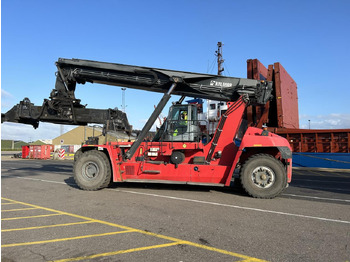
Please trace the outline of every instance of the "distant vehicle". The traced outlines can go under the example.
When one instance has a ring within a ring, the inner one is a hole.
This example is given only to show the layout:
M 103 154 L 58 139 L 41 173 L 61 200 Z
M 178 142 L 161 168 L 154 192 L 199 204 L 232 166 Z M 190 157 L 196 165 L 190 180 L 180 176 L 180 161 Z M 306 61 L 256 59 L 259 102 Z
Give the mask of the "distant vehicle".
M 13 155 L 13 158 L 22 158 L 22 152 L 18 153 L 17 153 Z

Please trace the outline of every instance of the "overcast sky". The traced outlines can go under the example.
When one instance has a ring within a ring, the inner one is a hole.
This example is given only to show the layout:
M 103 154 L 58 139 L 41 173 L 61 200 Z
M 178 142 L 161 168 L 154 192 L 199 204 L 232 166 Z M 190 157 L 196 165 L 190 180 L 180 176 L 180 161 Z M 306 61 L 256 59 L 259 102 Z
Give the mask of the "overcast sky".
M 232 1 L 187 0 L 167 1 L 131 1 L 105 0 L 101 1 L 77 0 L 46 1 L 3 0 L 1 12 L 1 58 L 2 62 L 1 83 L 1 113 L 5 112 L 27 96 L 35 105 L 41 105 L 44 98 L 48 98 L 51 91 L 54 87 L 56 67 L 54 63 L 59 57 L 85 59 L 212 74 L 216 74 L 214 56 L 218 40 L 224 43 L 223 51 L 225 75 L 237 77 L 246 77 L 246 59 L 257 58 L 266 66 L 275 62 L 280 62 L 298 84 L 299 110 L 300 128 L 308 128 L 310 119 L 311 128 L 350 128 L 348 68 L 350 59 L 349 45 L 350 35 L 350 1 L 329 0 L 325 1 L 279 1 Z M 122 92 L 120 88 L 103 85 L 87 84 L 77 87 L 76 96 L 90 107 L 103 109 L 121 107 L 122 101 Z M 136 128 L 140 129 L 151 114 L 162 95 L 149 92 L 126 89 L 126 110 L 130 123 Z M 10 123 L 1 124 L 1 139 L 31 140 L 56 138 L 60 133 L 60 125 L 42 124 L 36 131 L 30 126 Z

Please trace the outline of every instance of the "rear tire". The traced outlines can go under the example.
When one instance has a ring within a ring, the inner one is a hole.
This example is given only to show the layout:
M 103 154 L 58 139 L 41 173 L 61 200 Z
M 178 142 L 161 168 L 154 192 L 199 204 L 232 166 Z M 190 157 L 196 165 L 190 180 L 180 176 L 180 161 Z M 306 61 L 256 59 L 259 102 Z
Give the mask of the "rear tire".
M 95 150 L 90 151 L 86 152 L 79 156 L 74 165 L 74 179 L 77 184 L 80 188 L 84 190 L 88 190 L 92 191 L 97 190 L 104 188 L 108 186 L 111 180 L 111 168 L 109 160 L 105 153 Z
M 272 156 L 267 154 L 258 154 L 249 158 L 243 165 L 240 175 L 242 186 L 247 193 L 251 196 L 257 198 L 273 198 L 279 195 L 286 188 L 287 184 L 287 178 L 285 169 L 282 163 L 278 160 Z

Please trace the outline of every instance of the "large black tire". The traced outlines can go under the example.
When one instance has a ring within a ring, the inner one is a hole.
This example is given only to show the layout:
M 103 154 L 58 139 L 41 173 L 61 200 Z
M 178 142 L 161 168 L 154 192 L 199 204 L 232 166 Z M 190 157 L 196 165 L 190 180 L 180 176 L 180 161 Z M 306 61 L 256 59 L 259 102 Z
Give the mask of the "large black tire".
M 74 155 L 74 162 L 76 162 L 79 157 L 82 156 L 83 152 L 81 147 L 80 149 L 77 150 Z
M 249 158 L 243 165 L 241 170 L 240 175 L 242 186 L 247 193 L 251 196 L 257 198 L 273 198 L 279 195 L 286 188 L 287 184 L 287 178 L 285 169 L 283 164 L 278 160 L 272 156 L 267 154 L 258 154 Z
M 74 179 L 76 183 L 81 189 L 93 191 L 94 190 L 98 190 L 107 187 L 111 181 L 111 168 L 110 163 L 106 154 L 100 151 L 94 150 L 90 150 L 90 151 L 83 153 L 76 161 L 74 165 Z

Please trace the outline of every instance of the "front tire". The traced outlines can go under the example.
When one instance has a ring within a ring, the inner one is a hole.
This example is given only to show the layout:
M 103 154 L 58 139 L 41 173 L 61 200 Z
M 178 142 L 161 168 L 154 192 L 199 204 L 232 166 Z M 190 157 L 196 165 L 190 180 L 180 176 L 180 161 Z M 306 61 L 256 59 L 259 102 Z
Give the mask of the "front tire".
M 76 162 L 79 157 L 82 156 L 83 152 L 81 147 L 80 149 L 77 150 L 74 155 L 74 162 Z
M 245 162 L 241 170 L 240 174 L 242 186 L 247 193 L 251 196 L 257 198 L 273 198 L 279 195 L 286 188 L 287 184 L 287 178 L 285 169 L 282 163 L 278 160 L 272 156 L 267 154 L 259 154 L 251 157 Z
M 111 168 L 110 163 L 107 157 L 103 152 L 95 150 L 90 151 L 86 152 L 79 156 L 74 165 L 74 179 L 76 183 L 81 189 L 86 190 L 92 191 L 97 190 L 104 188 L 108 186 L 111 180 Z

